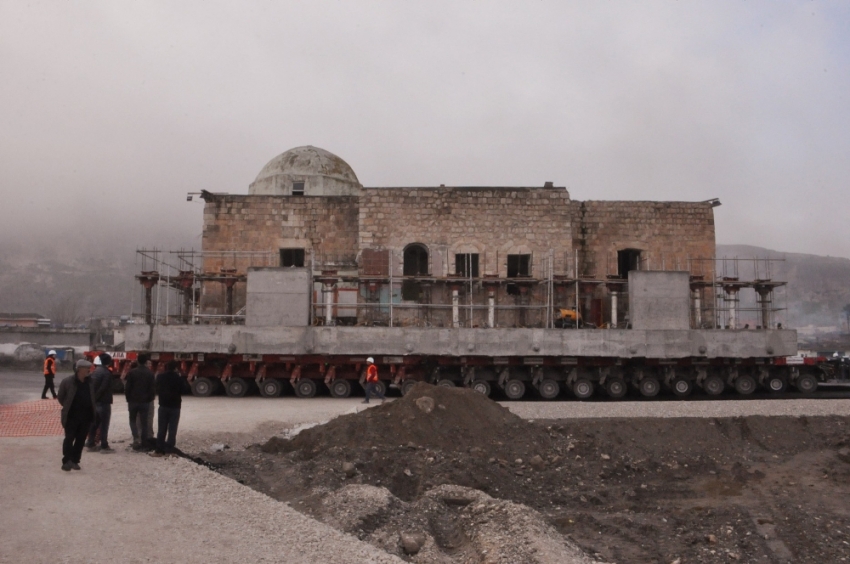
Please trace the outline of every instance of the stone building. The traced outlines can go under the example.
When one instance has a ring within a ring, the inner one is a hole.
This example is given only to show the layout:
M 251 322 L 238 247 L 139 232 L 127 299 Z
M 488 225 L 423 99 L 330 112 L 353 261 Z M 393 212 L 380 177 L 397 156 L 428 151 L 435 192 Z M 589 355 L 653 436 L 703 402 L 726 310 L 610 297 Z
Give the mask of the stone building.
M 483 327 L 492 326 L 550 327 L 557 322 L 557 309 L 578 309 L 586 323 L 626 326 L 625 288 L 629 270 L 679 270 L 691 273 L 695 297 L 707 301 L 699 277 L 710 279 L 715 250 L 713 202 L 573 201 L 566 189 L 548 182 L 532 187 L 362 187 L 351 167 L 340 158 L 322 149 L 309 146 L 292 149 L 271 160 L 260 172 L 246 195 L 204 193 L 203 273 L 232 275 L 232 300 L 227 304 L 226 285 L 213 278 L 201 286 L 200 307 L 208 315 L 239 311 L 245 304 L 245 275 L 252 266 L 307 268 L 313 279 L 313 323 Z M 697 306 L 693 324 L 700 324 Z

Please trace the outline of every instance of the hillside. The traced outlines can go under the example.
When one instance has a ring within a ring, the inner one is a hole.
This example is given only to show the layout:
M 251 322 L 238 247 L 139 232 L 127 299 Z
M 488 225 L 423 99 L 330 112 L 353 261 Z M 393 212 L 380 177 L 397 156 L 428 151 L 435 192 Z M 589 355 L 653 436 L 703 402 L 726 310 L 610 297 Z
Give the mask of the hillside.
M 763 248 L 744 245 L 717 245 L 717 258 L 761 258 L 778 259 L 771 266 L 770 278 L 788 282 L 787 288 L 777 292 L 778 305 L 785 307 L 784 292 L 787 296 L 788 318 L 788 327 L 803 327 L 809 325 L 824 327 L 840 327 L 846 331 L 846 320 L 842 309 L 850 303 L 850 259 L 795 253 L 784 253 Z M 739 277 L 744 278 L 753 276 L 752 264 L 740 262 Z M 732 264 L 730 260 L 726 265 L 731 275 Z M 765 277 L 764 270 L 759 275 Z

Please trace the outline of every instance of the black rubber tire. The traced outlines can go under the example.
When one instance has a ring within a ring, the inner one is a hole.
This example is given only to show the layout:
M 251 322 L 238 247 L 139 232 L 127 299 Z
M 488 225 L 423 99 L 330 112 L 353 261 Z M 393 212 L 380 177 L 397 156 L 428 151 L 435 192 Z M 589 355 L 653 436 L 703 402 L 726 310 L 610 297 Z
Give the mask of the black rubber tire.
M 437 381 L 436 385 L 440 387 L 442 387 L 451 388 L 456 387 L 456 383 L 453 381 L 449 379 L 442 379 L 438 381 Z
M 818 386 L 818 382 L 816 377 L 810 374 L 801 374 L 795 382 L 795 388 L 802 393 L 808 394 L 812 393 L 816 391 Z
M 242 377 L 233 377 L 228 379 L 225 385 L 225 389 L 228 396 L 236 398 L 244 397 L 248 391 L 248 384 Z
M 661 387 L 659 382 L 656 378 L 652 377 L 648 377 L 641 380 L 638 386 L 640 392 L 642 396 L 647 397 L 654 397 L 658 395 Z
M 198 377 L 192 382 L 191 387 L 193 395 L 197 397 L 209 397 L 215 392 L 215 386 L 212 380 L 206 377 Z
M 573 393 L 578 399 L 582 400 L 590 398 L 594 392 L 594 384 L 589 379 L 583 378 L 578 378 L 573 385 Z
M 348 380 L 342 379 L 336 379 L 330 383 L 329 388 L 330 393 L 332 397 L 337 398 L 346 398 L 350 396 L 352 391 L 351 384 Z
M 300 398 L 311 398 L 315 396 L 317 391 L 317 383 L 313 380 L 308 378 L 304 378 L 295 383 L 294 388 L 296 396 Z
M 716 396 L 721 395 L 725 388 L 725 384 L 722 378 L 716 375 L 711 375 L 704 380 L 702 386 L 707 395 Z
M 771 375 L 766 378 L 765 382 L 765 386 L 770 393 L 777 394 L 784 392 L 787 388 L 787 381 L 784 377 L 777 375 Z
M 752 376 L 745 374 L 737 377 L 734 383 L 735 390 L 741 395 L 749 395 L 753 393 L 757 386 L 756 380 Z
M 280 396 L 283 386 L 279 379 L 270 378 L 264 380 L 258 384 L 260 395 L 267 398 L 272 398 Z
M 692 381 L 684 378 L 676 378 L 672 383 L 671 388 L 674 394 L 679 397 L 685 397 L 689 396 L 692 392 L 694 386 Z
M 541 398 L 548 400 L 552 400 L 557 398 L 561 391 L 558 381 L 551 379 L 543 379 L 540 383 L 538 389 Z
M 404 379 L 401 384 L 400 389 L 402 396 L 407 395 L 417 383 L 417 381 L 412 379 Z
M 505 394 L 509 400 L 519 400 L 524 396 L 526 389 L 525 383 L 519 380 L 511 379 L 506 382 L 504 388 Z
M 488 381 L 484 380 L 477 380 L 472 383 L 471 388 L 472 390 L 485 396 L 485 397 L 489 397 L 492 391 L 491 385 Z
M 607 380 L 605 385 L 606 393 L 613 399 L 621 399 L 627 394 L 627 386 L 624 380 L 620 378 L 612 378 Z

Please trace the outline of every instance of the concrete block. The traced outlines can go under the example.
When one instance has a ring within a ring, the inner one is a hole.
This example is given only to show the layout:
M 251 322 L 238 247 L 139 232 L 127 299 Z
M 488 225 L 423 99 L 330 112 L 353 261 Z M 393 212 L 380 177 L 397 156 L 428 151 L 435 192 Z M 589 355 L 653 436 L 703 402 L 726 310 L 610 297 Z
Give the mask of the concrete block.
M 632 328 L 638 330 L 687 330 L 690 326 L 690 315 L 689 311 L 690 301 L 689 272 L 655 271 L 631 271 L 628 278 L 629 296 L 629 312 Z

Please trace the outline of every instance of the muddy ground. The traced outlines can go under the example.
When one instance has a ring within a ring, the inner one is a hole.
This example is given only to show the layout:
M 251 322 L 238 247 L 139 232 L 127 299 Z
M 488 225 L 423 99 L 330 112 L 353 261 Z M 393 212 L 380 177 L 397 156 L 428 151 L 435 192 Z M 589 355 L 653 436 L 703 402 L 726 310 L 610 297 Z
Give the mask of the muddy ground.
M 438 388 L 421 384 L 404 398 L 360 413 L 341 416 L 324 425 L 302 431 L 292 439 L 278 438 L 246 448 L 201 454 L 203 459 L 223 474 L 413 562 L 545 562 L 552 534 L 573 542 L 589 556 L 609 562 L 813 562 L 850 562 L 850 417 L 752 417 L 728 419 L 600 419 L 524 421 L 492 401 L 467 390 Z M 419 535 L 418 546 L 406 547 L 401 532 Z M 539 528 L 537 537 L 525 538 L 523 528 Z M 445 489 L 446 484 L 473 489 Z M 513 543 L 509 551 L 496 547 Z

